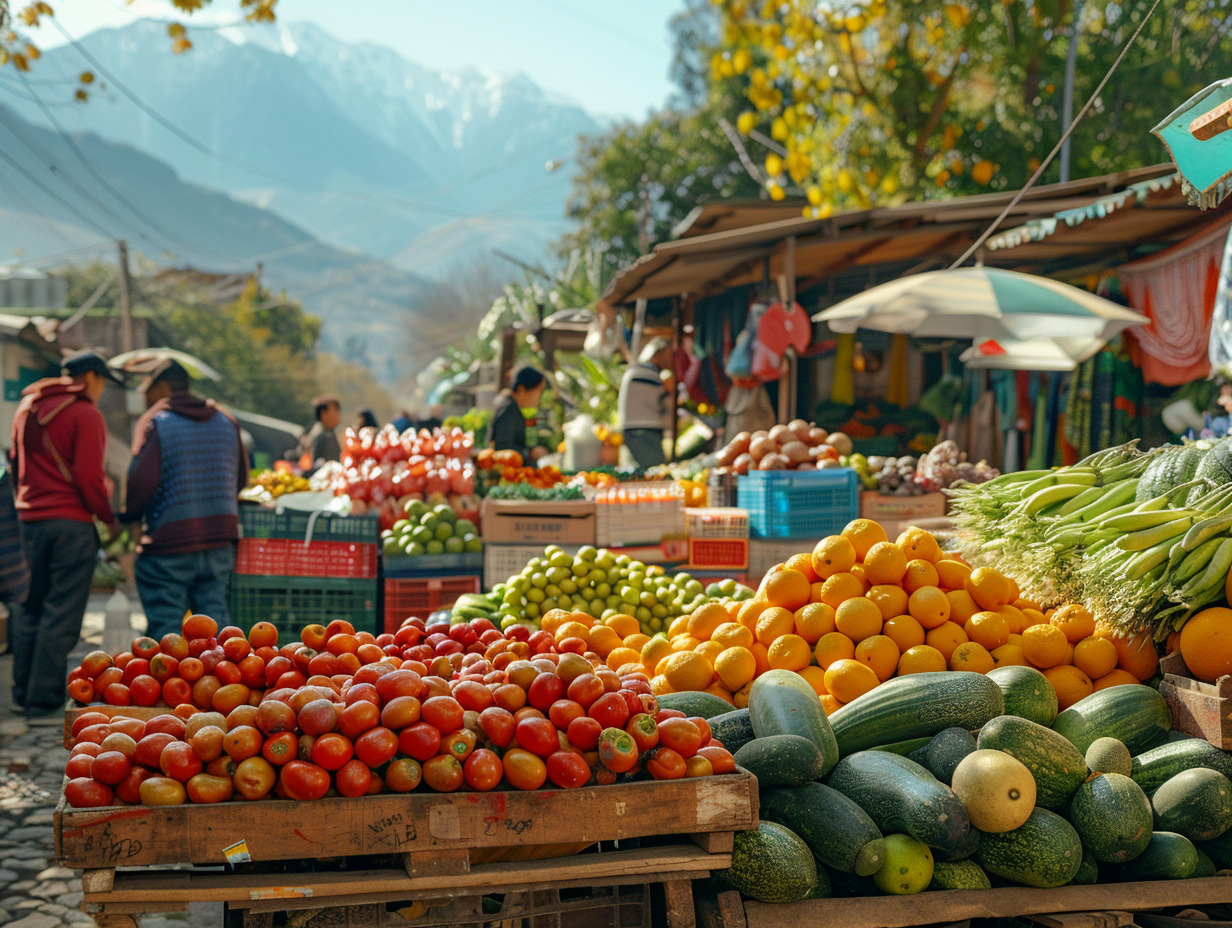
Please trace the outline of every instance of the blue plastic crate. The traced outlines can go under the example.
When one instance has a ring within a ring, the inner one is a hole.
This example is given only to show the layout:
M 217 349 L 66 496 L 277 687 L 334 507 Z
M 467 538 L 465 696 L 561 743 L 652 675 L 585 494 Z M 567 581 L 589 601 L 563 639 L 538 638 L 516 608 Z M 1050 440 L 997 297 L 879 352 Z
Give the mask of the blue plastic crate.
M 858 478 L 853 470 L 845 468 L 811 471 L 758 471 L 739 477 L 737 488 L 737 505 L 748 513 L 751 536 L 760 538 L 817 539 L 840 532 L 848 523 L 859 516 Z

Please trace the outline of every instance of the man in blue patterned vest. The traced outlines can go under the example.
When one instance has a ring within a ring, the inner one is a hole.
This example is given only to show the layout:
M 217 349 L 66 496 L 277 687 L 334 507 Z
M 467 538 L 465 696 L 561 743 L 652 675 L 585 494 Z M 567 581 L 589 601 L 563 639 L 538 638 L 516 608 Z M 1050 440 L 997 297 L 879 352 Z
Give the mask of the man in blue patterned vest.
M 148 624 L 146 633 L 157 640 L 169 632 L 179 632 L 185 611 L 207 614 L 225 626 L 229 618 L 229 588 L 234 569 L 238 527 L 237 493 L 247 485 L 247 463 L 237 423 L 212 401 L 191 394 L 188 372 L 174 360 L 163 360 L 137 388 L 145 395 L 147 410 L 135 427 L 132 463 L 128 473 L 125 521 L 143 520 L 144 528 L 136 561 L 136 582 Z

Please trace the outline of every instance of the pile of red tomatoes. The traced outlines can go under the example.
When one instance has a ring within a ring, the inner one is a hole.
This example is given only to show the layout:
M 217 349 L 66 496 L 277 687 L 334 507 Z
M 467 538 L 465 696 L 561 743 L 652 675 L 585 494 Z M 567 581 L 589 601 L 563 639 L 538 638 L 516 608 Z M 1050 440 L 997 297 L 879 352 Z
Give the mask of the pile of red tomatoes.
M 451 626 L 408 619 L 395 635 L 371 636 L 343 622 L 305 627 L 301 640 L 278 647 L 274 626 L 259 622 L 248 635 L 197 614 L 184 620 L 183 634 L 135 641 L 132 651 L 113 656 L 93 651 L 73 673 L 79 697 L 91 690 L 112 705 L 155 705 L 162 695 L 169 711 L 146 720 L 86 711 L 74 720 L 65 794 L 72 807 L 98 807 L 118 803 L 160 805 L 279 798 L 305 800 L 427 788 L 435 791 L 558 788 L 568 789 L 642 776 L 669 779 L 735 772 L 733 756 L 712 737 L 706 720 L 659 708 L 644 673 L 619 674 L 579 653 L 556 653 L 551 636 L 516 626 L 503 633 L 486 620 Z

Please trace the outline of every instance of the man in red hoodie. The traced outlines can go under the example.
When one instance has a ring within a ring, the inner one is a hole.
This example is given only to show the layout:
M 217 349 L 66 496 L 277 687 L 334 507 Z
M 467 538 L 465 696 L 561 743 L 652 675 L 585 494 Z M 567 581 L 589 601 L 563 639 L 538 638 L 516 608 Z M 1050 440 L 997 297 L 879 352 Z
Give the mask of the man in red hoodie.
M 118 383 L 100 356 L 87 350 L 64 359 L 61 377 L 43 379 L 26 388 L 13 421 L 11 454 L 16 478 L 16 504 L 31 574 L 31 586 L 26 601 L 13 614 L 10 639 L 14 654 L 13 703 L 23 706 L 26 719 L 39 722 L 63 717 L 67 657 L 79 639 L 99 545 L 95 517 L 116 533 L 119 529 L 111 507 L 111 485 L 104 472 L 107 427 L 96 405 L 109 379 Z

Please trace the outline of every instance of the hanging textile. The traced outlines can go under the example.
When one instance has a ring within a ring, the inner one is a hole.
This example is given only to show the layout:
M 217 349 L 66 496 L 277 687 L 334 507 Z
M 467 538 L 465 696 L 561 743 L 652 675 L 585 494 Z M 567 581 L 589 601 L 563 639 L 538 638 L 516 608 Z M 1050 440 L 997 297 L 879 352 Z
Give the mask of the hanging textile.
M 1208 355 L 1210 330 L 1224 246 L 1228 232 L 1228 220 L 1179 244 L 1150 257 L 1123 266 L 1117 271 L 1121 286 L 1131 306 L 1151 319 L 1149 324 L 1130 330 L 1143 352 L 1143 372 L 1146 380 L 1172 386 L 1205 377 L 1210 369 Z
M 1033 384 L 1035 395 L 1034 426 L 1026 468 L 1032 470 L 1038 470 L 1046 467 L 1048 459 L 1048 391 L 1045 385 L 1041 384 L 1037 378 Z
M 886 389 L 886 401 L 902 407 L 909 405 L 910 397 L 907 356 L 908 342 L 908 336 L 904 334 L 894 334 L 888 361 L 889 369 L 889 377 Z
M 830 398 L 832 402 L 847 405 L 855 405 L 854 381 L 855 333 L 838 334 L 835 356 L 834 373 Z
M 1092 358 L 1077 365 L 1072 375 L 1065 403 L 1065 419 L 1064 442 L 1076 451 L 1079 457 L 1086 457 L 1091 451 L 1091 431 L 1093 415 L 1092 405 L 1092 394 L 1095 363 Z
M 1223 368 L 1232 369 L 1232 232 L 1228 233 L 1225 242 L 1210 333 L 1208 360 L 1213 371 Z

